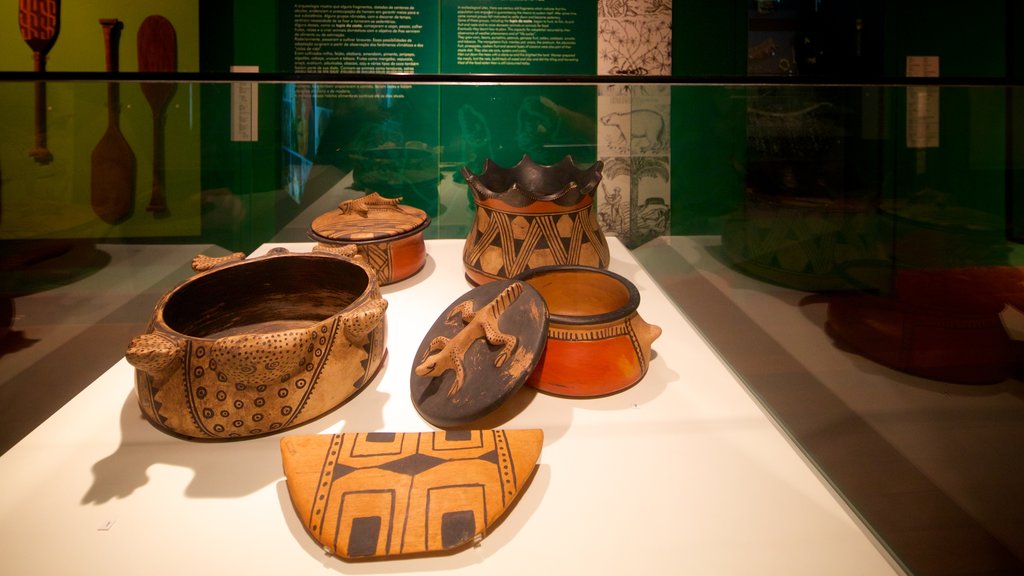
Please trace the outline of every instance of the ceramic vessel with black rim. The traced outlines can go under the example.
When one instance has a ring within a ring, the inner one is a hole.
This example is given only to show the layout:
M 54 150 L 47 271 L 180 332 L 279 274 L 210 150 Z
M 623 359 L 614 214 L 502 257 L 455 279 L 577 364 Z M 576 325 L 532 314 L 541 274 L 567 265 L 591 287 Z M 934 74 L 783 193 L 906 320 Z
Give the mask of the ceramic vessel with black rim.
M 646 322 L 637 311 L 640 301 L 639 291 L 629 280 L 610 271 L 580 266 L 550 266 L 531 270 L 516 277 L 537 290 L 545 300 L 549 313 L 548 336 L 545 351 L 526 384 L 546 392 L 563 396 L 590 397 L 607 395 L 626 389 L 640 381 L 647 372 L 651 358 L 651 345 L 661 334 L 661 328 Z
M 595 190 L 602 178 L 603 163 L 599 161 L 584 169 L 578 166 L 569 155 L 554 165 L 538 165 L 527 154 L 518 164 L 510 168 L 501 167 L 487 158 L 480 174 L 475 174 L 465 167 L 460 170 L 472 192 L 477 207 L 474 220 L 465 243 L 463 257 L 467 280 L 477 285 L 501 279 L 509 279 L 531 269 L 553 265 L 580 265 L 606 269 L 610 259 L 608 245 L 597 219 L 594 203 Z
M 258 436 L 298 426 L 331 411 L 364 387 L 376 374 L 386 353 L 386 302 L 381 296 L 375 274 L 362 263 L 329 253 L 292 254 L 279 249 L 266 256 L 245 260 L 241 253 L 221 258 L 198 257 L 192 262 L 197 274 L 170 291 L 158 302 L 147 332 L 132 340 L 125 357 L 136 369 L 136 388 L 142 413 L 157 427 L 172 434 L 198 439 L 222 439 Z

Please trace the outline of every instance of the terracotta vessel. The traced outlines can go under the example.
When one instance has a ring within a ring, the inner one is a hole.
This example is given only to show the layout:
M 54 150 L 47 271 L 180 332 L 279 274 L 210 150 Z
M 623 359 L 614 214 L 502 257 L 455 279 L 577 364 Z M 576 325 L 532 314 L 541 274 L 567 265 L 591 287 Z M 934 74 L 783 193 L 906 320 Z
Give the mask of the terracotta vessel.
M 345 559 L 374 559 L 456 551 L 483 537 L 513 504 L 533 474 L 543 443 L 543 431 L 537 430 L 472 430 L 425 433 L 354 433 L 286 437 L 281 440 L 281 453 L 288 491 L 295 510 L 308 532 L 327 551 Z
M 595 190 L 601 179 L 602 162 L 598 161 L 586 169 L 580 169 L 568 155 L 557 164 L 548 166 L 537 164 L 525 155 L 516 166 L 509 168 L 500 167 L 489 159 L 484 161 L 484 169 L 478 176 L 464 166 L 461 170 L 477 204 L 475 217 L 465 244 L 463 257 L 466 275 L 470 282 L 478 285 L 498 279 L 508 279 L 528 270 L 550 265 L 582 265 L 606 269 L 609 262 L 609 249 L 597 219 L 594 203 Z
M 424 267 L 426 255 L 423 232 L 430 226 L 430 219 L 424 211 L 417 208 L 400 204 L 401 198 L 384 198 L 375 192 L 365 196 L 339 203 L 338 209 L 318 216 L 313 222 L 309 233 L 310 237 L 326 247 L 345 246 L 354 246 L 362 258 L 376 272 L 379 283 L 383 285 L 394 283 L 412 276 Z
M 386 354 L 386 301 L 382 298 L 373 272 L 354 260 L 327 253 L 293 254 L 277 249 L 267 256 L 246 260 L 241 253 L 221 258 L 196 257 L 192 267 L 199 273 L 170 291 L 158 302 L 147 333 L 132 340 L 125 357 L 136 369 L 136 387 L 142 412 L 157 428 L 189 438 L 210 439 L 256 436 L 297 426 L 331 411 L 372 380 Z
M 644 321 L 637 312 L 640 296 L 635 286 L 625 278 L 606 270 L 577 266 L 573 267 L 545 267 L 529 271 L 517 277 L 538 291 L 546 302 L 549 314 L 548 337 L 545 350 L 537 366 L 527 381 L 528 385 L 552 394 L 580 397 L 602 396 L 623 390 L 640 381 L 647 372 L 651 356 L 651 345 L 661 334 L 661 328 Z

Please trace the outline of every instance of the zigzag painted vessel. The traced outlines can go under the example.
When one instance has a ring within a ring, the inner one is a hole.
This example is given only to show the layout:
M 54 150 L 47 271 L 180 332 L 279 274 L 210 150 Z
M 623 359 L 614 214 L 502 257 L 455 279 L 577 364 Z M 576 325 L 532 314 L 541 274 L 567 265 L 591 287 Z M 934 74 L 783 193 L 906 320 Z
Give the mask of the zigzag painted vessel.
M 463 258 L 467 277 L 475 286 L 499 279 L 509 279 L 531 269 L 552 265 L 582 265 L 606 269 L 610 259 L 608 245 L 597 219 L 594 203 L 595 190 L 602 177 L 603 162 L 598 161 L 586 169 L 580 169 L 569 155 L 556 164 L 548 166 L 535 163 L 527 154 L 515 167 L 504 168 L 487 159 L 479 176 L 463 166 L 461 172 L 473 194 L 477 207 L 474 220 L 464 247 Z

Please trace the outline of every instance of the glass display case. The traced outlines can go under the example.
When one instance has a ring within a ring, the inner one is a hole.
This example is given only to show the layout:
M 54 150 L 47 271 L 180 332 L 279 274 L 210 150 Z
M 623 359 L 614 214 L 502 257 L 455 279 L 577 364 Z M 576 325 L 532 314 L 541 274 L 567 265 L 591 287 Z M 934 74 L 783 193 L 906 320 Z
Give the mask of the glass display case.
M 892 41 L 892 23 L 912 19 L 899 8 L 885 9 L 888 44 L 867 30 L 856 53 L 832 50 L 841 40 L 810 35 L 802 46 L 791 39 L 803 31 L 776 2 L 755 2 L 694 37 L 679 34 L 695 7 L 677 2 L 675 64 L 646 76 L 623 77 L 626 67 L 600 74 L 422 74 L 296 72 L 298 51 L 277 69 L 231 73 L 216 54 L 184 54 L 179 72 L 11 71 L 0 73 L 0 383 L 0 467 L 36 466 L 39 478 L 65 473 L 44 454 L 98 450 L 92 486 L 73 494 L 100 536 L 134 505 L 129 495 L 180 486 L 171 472 L 150 483 L 139 479 L 153 463 L 207 471 L 171 521 L 184 526 L 213 520 L 186 514 L 194 499 L 211 509 L 256 493 L 288 504 L 279 481 L 275 437 L 182 455 L 208 446 L 142 431 L 124 355 L 130 339 L 145 331 L 159 297 L 192 275 L 192 257 L 311 249 L 311 222 L 342 203 L 375 192 L 426 212 L 427 265 L 416 275 L 384 289 L 392 325 L 389 363 L 377 394 L 304 427 L 308 431 L 418 425 L 393 414 L 416 342 L 457 293 L 470 289 L 459 259 L 477 209 L 466 176 L 481 173 L 487 161 L 511 168 L 525 157 L 547 166 L 569 157 L 582 166 L 602 162 L 593 215 L 612 245 L 610 269 L 633 278 L 666 336 L 653 345 L 652 371 L 631 389 L 602 399 L 570 399 L 525 392 L 495 425 L 550 425 L 536 491 L 556 497 L 559 468 L 581 465 L 563 447 L 576 427 L 588 435 L 581 458 L 606 458 L 609 503 L 562 501 L 569 531 L 582 530 L 602 516 L 568 507 L 585 504 L 612 509 L 603 544 L 650 542 L 655 549 L 616 550 L 644 568 L 722 573 L 807 573 L 1012 574 L 1024 572 L 1022 466 L 1016 452 L 1024 442 L 1024 231 L 1024 97 L 1018 45 L 1003 37 L 1001 62 L 965 65 L 959 53 L 943 52 L 943 75 L 930 75 L 935 59 L 912 57 L 917 36 Z M 657 503 L 632 495 L 656 475 L 671 481 L 707 474 L 705 499 L 742 504 L 743 510 L 695 506 L 696 494 L 656 496 L 677 517 L 659 518 Z M 404 566 L 409 571 L 515 566 L 485 542 L 464 559 Z M 228 452 L 257 461 L 252 486 L 232 491 L 238 471 L 203 464 Z M 727 465 L 689 471 L 683 457 L 697 463 L 709 428 L 711 452 L 737 451 Z M 707 525 L 713 562 L 687 562 L 664 550 L 678 540 L 684 555 L 701 548 L 700 525 Z M 808 517 L 843 515 L 805 547 L 784 537 L 819 530 Z M 744 49 L 688 61 L 679 54 L 728 42 Z M 111 399 L 115 421 L 90 422 L 88 406 Z M 289 543 L 320 568 L 338 570 L 309 543 Z M 509 527 L 532 543 L 548 538 L 515 519 Z M 603 451 L 604 445 L 631 454 L 624 469 Z M 15 496 L 5 501 L 12 519 L 27 516 Z M 632 441 L 606 438 L 603 417 Z M 242 54 L 261 51 L 235 27 Z M 745 424 L 773 440 L 745 443 Z M 789 495 L 788 485 L 817 490 L 805 499 Z M 730 557 L 737 549 L 757 550 L 750 563 Z M 534 498 L 526 506 L 534 515 L 553 503 Z M 208 39 L 214 7 L 196 34 Z M 991 19 L 1020 14 L 1007 2 Z M 733 529 L 745 545 L 714 538 Z M 152 443 L 168 457 L 139 457 Z M 633 539 L 647 522 L 660 535 Z M 568 536 L 565 550 L 586 549 L 586 543 Z M 29 469 L 15 484 L 30 487 L 36 473 Z M 565 569 L 554 550 L 537 555 Z M 59 433 L 81 438 L 57 449 Z M 641 459 L 659 466 L 629 471 Z M 281 519 L 298 538 L 303 527 Z M 368 573 L 393 567 L 363 563 Z M 99 544 L 109 554 L 136 554 Z M 259 19 L 235 11 L 227 19 Z

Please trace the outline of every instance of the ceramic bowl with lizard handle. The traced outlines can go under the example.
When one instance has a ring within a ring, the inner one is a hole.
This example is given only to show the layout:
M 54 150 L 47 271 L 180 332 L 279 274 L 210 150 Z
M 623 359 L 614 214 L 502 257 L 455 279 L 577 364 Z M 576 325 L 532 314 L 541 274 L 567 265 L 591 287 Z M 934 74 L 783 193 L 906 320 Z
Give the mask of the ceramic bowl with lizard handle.
M 196 257 L 192 266 L 198 273 L 164 295 L 157 304 L 147 332 L 132 340 L 125 357 L 136 369 L 136 388 L 142 413 L 159 429 L 188 438 L 221 439 L 257 436 L 299 426 L 337 407 L 372 380 L 386 355 L 386 301 L 382 298 L 374 273 L 361 262 L 326 252 L 297 254 L 281 250 L 248 260 L 240 253 L 221 258 Z

